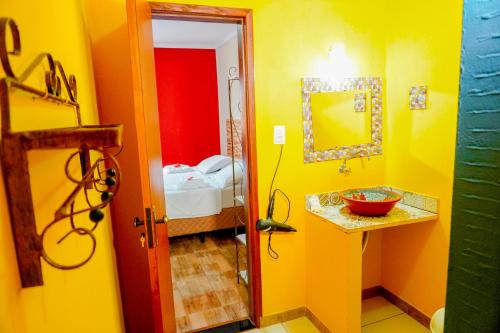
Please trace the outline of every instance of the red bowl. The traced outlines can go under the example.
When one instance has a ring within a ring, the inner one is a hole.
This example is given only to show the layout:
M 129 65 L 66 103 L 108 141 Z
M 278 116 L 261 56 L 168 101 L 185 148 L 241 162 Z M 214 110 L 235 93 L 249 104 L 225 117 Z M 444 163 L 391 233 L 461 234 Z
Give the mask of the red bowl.
M 353 213 L 364 216 L 379 216 L 386 215 L 396 204 L 402 197 L 397 193 L 380 189 L 350 189 L 352 190 L 347 190 L 340 193 L 340 197 L 343 199 L 347 206 Z

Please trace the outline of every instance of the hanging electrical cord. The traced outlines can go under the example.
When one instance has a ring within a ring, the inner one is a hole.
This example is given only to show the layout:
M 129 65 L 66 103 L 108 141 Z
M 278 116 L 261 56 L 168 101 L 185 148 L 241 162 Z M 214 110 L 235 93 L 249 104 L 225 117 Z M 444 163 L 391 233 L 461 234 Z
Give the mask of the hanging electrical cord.
M 277 188 L 273 190 L 275 179 L 280 166 L 283 150 L 283 145 L 281 145 L 280 150 L 280 154 L 278 160 L 272 179 L 270 186 L 269 193 L 269 200 L 267 212 L 267 218 L 264 220 L 259 220 L 257 223 L 257 229 L 261 231 L 268 232 L 268 249 L 267 247 L 268 254 L 272 259 L 276 260 L 279 258 L 279 254 L 272 246 L 272 235 L 274 231 L 296 231 L 296 229 L 286 224 L 289 218 L 290 214 L 291 207 L 291 203 L 289 198 L 281 189 Z M 273 219 L 274 207 L 275 202 L 276 198 L 276 194 L 281 194 L 287 203 L 287 209 L 286 218 L 282 221 L 277 221 Z
M 277 173 L 278 172 L 282 156 L 283 149 L 283 145 L 281 145 L 280 148 L 280 152 L 278 160 L 273 176 L 270 186 L 268 200 L 269 205 L 268 206 L 268 210 L 267 214 L 269 218 L 270 214 L 270 209 L 274 209 L 274 200 L 272 200 L 272 196 L 274 196 L 274 192 L 272 195 L 272 190 Z M 272 244 L 272 231 L 269 231 L 268 240 L 268 254 L 271 258 L 275 260 L 279 259 L 279 253 L 273 249 Z M 286 215 L 289 215 L 289 211 L 288 214 Z
M 272 193 L 272 199 L 274 203 L 275 194 L 277 193 L 281 193 L 285 198 L 287 202 L 288 208 L 287 206 L 287 211 L 286 218 L 282 221 L 275 221 L 282 224 L 286 224 L 288 220 L 290 215 L 291 205 L 290 199 L 288 197 L 283 191 L 279 189 L 275 189 Z M 267 233 L 269 233 L 268 242 L 268 253 L 271 258 L 275 260 L 279 259 L 279 253 L 273 249 L 272 244 L 271 245 L 273 231 L 271 230 Z
M 280 145 L 280 152 L 277 164 L 274 172 L 270 186 L 268 199 L 270 203 L 271 201 L 271 195 L 274 183 L 281 161 L 283 150 L 283 145 Z
M 271 258 L 275 260 L 279 259 L 279 253 L 276 252 L 272 247 L 272 231 L 269 231 L 268 236 L 268 250 L 267 248 L 268 254 Z
M 369 231 L 365 231 L 364 233 L 363 231 L 362 244 L 362 254 L 364 254 L 368 244 L 370 233 Z
M 268 232 L 268 255 L 275 260 L 279 258 L 279 254 L 272 248 L 272 235 L 274 231 L 296 231 L 296 229 L 286 224 L 290 216 L 291 204 L 289 197 L 279 188 L 273 189 L 277 173 L 281 162 L 283 150 L 283 145 L 281 145 L 279 157 L 272 179 L 269 190 L 267 216 L 266 220 L 257 220 L 257 229 L 260 231 Z M 233 153 L 234 157 L 234 143 L 239 144 L 243 151 L 243 147 L 241 135 L 241 128 L 239 132 L 232 112 L 232 100 L 231 96 L 234 81 L 239 81 L 236 75 L 237 71 L 237 67 L 231 67 L 229 70 L 228 86 L 229 94 L 229 103 L 231 138 Z M 287 209 L 286 218 L 282 221 L 276 221 L 273 219 L 274 205 L 277 194 L 282 195 L 287 204 Z M 241 108 L 241 101 L 239 101 L 237 105 L 241 120 L 242 109 Z M 240 163 L 236 163 L 243 173 L 243 167 Z M 243 182 L 240 183 L 241 193 L 243 193 Z M 233 167 L 233 181 L 234 179 L 234 165 Z
M 286 224 L 289 218 L 290 214 L 291 207 L 291 203 L 289 198 L 283 191 L 279 189 L 275 189 L 271 197 L 271 200 L 274 202 L 276 195 L 276 193 L 281 194 L 287 203 L 287 212 L 286 217 L 283 221 L 279 221 L 273 218 L 276 222 L 284 224 Z

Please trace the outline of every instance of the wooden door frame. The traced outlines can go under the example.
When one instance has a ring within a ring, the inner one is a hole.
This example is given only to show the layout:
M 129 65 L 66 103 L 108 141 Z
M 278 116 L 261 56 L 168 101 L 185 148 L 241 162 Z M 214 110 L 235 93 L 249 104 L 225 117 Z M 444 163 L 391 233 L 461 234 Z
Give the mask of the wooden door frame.
M 257 161 L 256 146 L 255 106 L 254 91 L 253 31 L 253 17 L 251 9 L 232 8 L 153 2 L 149 2 L 151 9 L 152 18 L 163 19 L 177 19 L 198 21 L 240 24 L 242 39 L 239 46 L 241 50 L 240 60 L 240 78 L 244 79 L 245 102 L 243 134 L 243 153 L 247 161 L 247 191 L 245 196 L 247 223 L 248 245 L 247 249 L 249 268 L 250 317 L 259 328 L 262 314 L 262 298 L 260 252 L 260 236 L 254 225 L 254 221 L 258 220 L 259 213 L 258 204 Z

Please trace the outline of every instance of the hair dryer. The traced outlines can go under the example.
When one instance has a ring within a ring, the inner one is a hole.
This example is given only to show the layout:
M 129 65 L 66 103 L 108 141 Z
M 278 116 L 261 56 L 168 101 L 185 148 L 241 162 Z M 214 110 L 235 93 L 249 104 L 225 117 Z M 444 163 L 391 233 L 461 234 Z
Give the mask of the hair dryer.
M 293 227 L 287 224 L 274 221 L 273 218 L 274 207 L 275 197 L 276 189 L 270 198 L 267 213 L 267 219 L 259 219 L 257 222 L 256 227 L 258 231 L 269 232 L 277 231 L 280 232 L 296 232 L 297 230 Z
M 265 218 L 267 219 L 259 219 L 257 222 L 256 226 L 258 231 L 269 232 L 269 231 L 290 232 L 296 232 L 297 230 L 293 227 L 287 224 L 276 222 L 270 218 Z

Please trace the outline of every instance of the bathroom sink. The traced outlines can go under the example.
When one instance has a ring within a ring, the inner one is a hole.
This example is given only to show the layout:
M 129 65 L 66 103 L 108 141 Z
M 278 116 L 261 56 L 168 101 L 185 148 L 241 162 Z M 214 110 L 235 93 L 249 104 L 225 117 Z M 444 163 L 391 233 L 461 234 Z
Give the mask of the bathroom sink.
M 394 208 L 397 202 L 401 200 L 401 196 L 397 193 L 382 189 L 375 189 L 351 189 L 340 192 L 340 196 L 346 204 L 350 211 L 356 214 L 364 216 L 380 216 L 385 215 Z
M 387 186 L 375 186 L 377 187 L 353 189 L 341 192 L 333 191 L 306 195 L 306 210 L 324 221 L 329 222 L 345 233 L 375 230 L 429 221 L 438 220 L 439 200 L 436 198 L 391 187 Z M 355 210 L 359 207 L 368 211 Z M 382 211 L 379 210 L 379 206 L 383 206 Z M 366 200 L 361 197 L 361 191 Z M 373 205 L 378 211 L 374 211 Z

